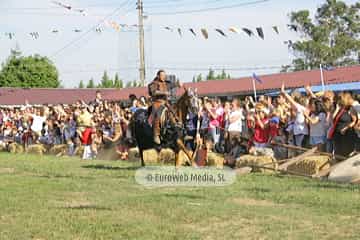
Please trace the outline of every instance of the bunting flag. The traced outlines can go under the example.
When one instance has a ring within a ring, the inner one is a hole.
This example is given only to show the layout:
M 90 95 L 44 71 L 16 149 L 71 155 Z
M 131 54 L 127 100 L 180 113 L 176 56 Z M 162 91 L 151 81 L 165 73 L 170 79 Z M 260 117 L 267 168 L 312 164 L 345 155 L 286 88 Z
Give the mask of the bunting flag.
M 33 39 L 38 39 L 39 37 L 39 33 L 37 32 L 31 32 L 30 35 Z
M 235 33 L 239 33 L 239 30 L 238 29 L 234 27 L 230 27 L 229 30 L 231 32 Z
M 53 3 L 59 6 L 68 10 L 71 10 L 73 8 L 69 5 L 67 5 L 57 1 L 52 1 Z
M 287 47 L 290 48 L 293 46 L 293 42 L 290 40 L 286 41 L 283 43 L 289 46 Z
M 216 31 L 220 34 L 225 37 L 227 37 L 227 35 L 220 29 L 215 29 L 215 31 Z
M 290 30 L 292 30 L 296 32 L 298 31 L 298 27 L 297 26 L 292 24 L 288 24 L 287 26 L 288 26 Z
M 264 41 L 264 35 L 263 31 L 261 27 L 257 27 L 259 28 L 256 28 L 256 30 L 260 38 L 262 38 Z
M 117 23 L 113 21 L 111 23 L 112 28 L 117 31 L 119 32 L 120 30 L 120 25 Z
M 242 28 L 242 30 L 250 37 L 253 35 L 255 34 L 249 29 L 247 28 Z
M 279 31 L 277 26 L 274 26 L 272 27 L 274 31 L 278 34 L 279 34 Z
M 182 36 L 182 32 L 181 28 L 176 29 L 178 30 L 178 33 L 181 38 Z
M 194 30 L 195 29 L 190 28 L 189 31 L 195 36 L 197 36 Z
M 208 39 L 209 36 L 207 30 L 203 28 L 201 30 L 202 34 L 206 40 L 207 39 Z

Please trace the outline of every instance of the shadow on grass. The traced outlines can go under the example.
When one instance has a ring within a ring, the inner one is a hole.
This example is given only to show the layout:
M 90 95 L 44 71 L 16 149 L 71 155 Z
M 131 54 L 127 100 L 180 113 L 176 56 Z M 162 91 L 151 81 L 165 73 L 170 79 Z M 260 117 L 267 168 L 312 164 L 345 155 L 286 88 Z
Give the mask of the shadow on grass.
M 179 198 L 194 199 L 205 199 L 205 197 L 197 195 L 188 194 L 178 193 L 169 193 L 167 194 L 163 194 L 167 197 L 174 198 Z
M 106 170 L 122 170 L 131 171 L 136 170 L 142 168 L 139 166 L 121 167 L 105 166 L 107 165 L 98 164 L 100 165 L 89 165 L 83 166 L 81 167 L 89 169 Z
M 310 185 L 302 185 L 302 187 L 307 188 L 312 188 L 317 189 L 315 188 L 330 189 L 338 190 L 353 191 L 360 191 L 360 187 L 359 185 L 349 184 L 345 184 L 335 183 L 328 181 L 321 181 L 323 182 L 318 182 L 314 184 Z
M 106 211 L 110 211 L 113 209 L 106 207 L 102 207 L 94 205 L 80 205 L 78 206 L 70 206 L 60 207 L 57 209 L 63 209 L 80 210 L 93 210 Z
M 72 178 L 83 179 L 87 180 L 96 179 L 93 177 L 82 176 L 66 175 L 35 175 L 32 177 L 45 178 L 51 179 L 54 178 Z

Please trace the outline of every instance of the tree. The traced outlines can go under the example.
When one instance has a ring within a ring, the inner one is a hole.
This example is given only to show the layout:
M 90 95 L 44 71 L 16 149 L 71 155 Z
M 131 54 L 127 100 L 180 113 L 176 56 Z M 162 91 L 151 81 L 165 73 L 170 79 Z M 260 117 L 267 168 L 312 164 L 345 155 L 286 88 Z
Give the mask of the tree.
M 133 82 L 129 81 L 127 82 L 126 83 L 125 88 L 131 88 L 132 87 L 132 83 Z
M 218 80 L 229 79 L 230 77 L 229 73 L 228 75 L 227 75 L 224 69 L 223 69 L 221 73 L 216 76 L 217 81 Z
M 204 79 L 202 79 L 202 74 L 199 74 L 197 77 L 196 81 L 199 82 L 200 82 Z
M 216 79 L 214 69 L 213 71 L 210 67 L 209 72 L 206 78 L 208 80 L 215 80 Z
M 95 86 L 93 78 L 91 78 L 88 83 L 87 86 L 87 88 L 95 88 Z
M 102 77 L 102 79 L 99 85 L 98 84 L 98 88 L 112 88 L 114 87 L 114 83 L 108 76 L 107 72 L 105 70 L 104 73 Z
M 309 10 L 303 10 L 290 13 L 291 29 L 301 34 L 304 39 L 293 43 L 290 41 L 289 47 L 297 58 L 293 60 L 294 70 L 301 70 L 318 68 L 320 64 L 336 66 L 342 66 L 357 63 L 358 53 L 360 50 L 360 42 L 359 38 L 360 30 L 360 19 L 359 17 L 360 3 L 358 2 L 353 5 L 348 5 L 342 1 L 334 0 L 326 0 L 324 4 L 317 9 L 314 20 L 310 16 Z
M 119 77 L 117 73 L 115 74 L 114 83 L 114 88 L 118 88 L 119 89 L 123 88 L 123 83 L 122 81 Z
M 13 50 L 12 49 L 11 54 L 7 60 L 2 64 L 2 68 L 0 72 L 0 87 L 12 87 L 35 88 L 56 88 L 60 86 L 60 82 L 58 78 L 58 71 L 54 65 L 47 57 L 43 57 L 39 55 L 29 56 L 26 57 L 22 56 L 20 52 Z
M 81 80 L 78 87 L 79 88 L 81 89 L 85 87 L 84 86 L 83 80 Z

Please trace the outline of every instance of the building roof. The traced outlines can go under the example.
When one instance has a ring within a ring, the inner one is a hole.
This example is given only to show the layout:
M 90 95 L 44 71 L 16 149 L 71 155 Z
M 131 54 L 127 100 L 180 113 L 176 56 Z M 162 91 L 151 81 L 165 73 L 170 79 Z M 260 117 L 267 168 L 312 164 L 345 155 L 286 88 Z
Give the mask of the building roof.
M 93 100 L 97 90 L 100 90 L 104 99 L 112 100 L 116 101 L 128 99 L 130 94 L 134 94 L 137 96 L 147 95 L 147 88 L 141 87 L 139 88 L 113 89 L 59 89 L 15 88 L 0 88 L 0 105 L 22 105 L 27 101 L 31 104 L 54 104 L 61 103 L 68 104 L 73 103 L 80 99 L 86 102 Z M 263 83 L 256 83 L 256 88 L 258 92 L 267 92 L 280 89 L 283 80 L 287 88 L 298 88 L 307 85 L 321 85 L 320 70 L 312 70 L 310 71 L 301 71 L 289 73 L 283 73 L 259 76 Z M 252 77 L 245 77 L 236 79 L 206 81 L 197 83 L 186 83 L 185 86 L 199 89 L 198 93 L 203 96 L 225 96 L 249 94 L 253 92 Z M 324 71 L 324 79 L 326 84 L 334 84 L 356 82 L 360 82 L 360 65 L 346 67 L 340 67 L 330 71 Z M 179 94 L 182 92 L 179 89 Z

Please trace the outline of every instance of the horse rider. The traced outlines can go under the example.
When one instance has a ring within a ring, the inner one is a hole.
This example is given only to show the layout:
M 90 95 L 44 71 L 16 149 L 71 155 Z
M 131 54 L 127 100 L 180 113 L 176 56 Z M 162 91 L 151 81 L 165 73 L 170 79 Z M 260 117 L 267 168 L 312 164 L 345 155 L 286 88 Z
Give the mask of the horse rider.
M 159 70 L 155 78 L 148 86 L 148 91 L 152 101 L 152 111 L 151 109 L 152 118 L 153 136 L 154 136 L 153 140 L 155 144 L 160 145 L 161 143 L 160 134 L 161 130 L 160 126 L 161 122 L 161 116 L 164 110 L 168 108 L 169 104 L 169 99 L 172 89 L 178 87 L 182 87 L 182 84 L 174 82 L 167 80 L 166 74 L 164 70 Z

